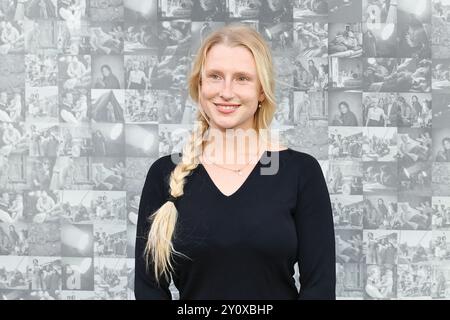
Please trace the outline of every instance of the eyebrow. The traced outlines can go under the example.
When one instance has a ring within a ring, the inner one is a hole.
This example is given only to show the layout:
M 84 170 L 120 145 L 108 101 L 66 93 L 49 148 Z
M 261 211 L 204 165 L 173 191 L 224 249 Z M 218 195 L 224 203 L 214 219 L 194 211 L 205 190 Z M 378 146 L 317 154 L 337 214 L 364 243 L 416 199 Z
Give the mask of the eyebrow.
M 249 77 L 254 77 L 255 75 L 251 73 L 244 71 L 237 71 L 239 72 L 235 72 L 234 74 L 243 75 L 245 75 Z M 218 73 L 222 74 L 223 72 L 217 69 L 208 69 L 204 72 L 207 73 Z

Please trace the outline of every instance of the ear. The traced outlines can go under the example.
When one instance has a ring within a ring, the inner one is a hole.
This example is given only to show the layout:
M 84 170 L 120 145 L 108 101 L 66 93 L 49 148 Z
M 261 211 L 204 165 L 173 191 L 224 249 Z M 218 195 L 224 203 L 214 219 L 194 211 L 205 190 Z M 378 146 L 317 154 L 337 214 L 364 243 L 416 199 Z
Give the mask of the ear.
M 262 102 L 263 101 L 265 100 L 265 94 L 261 89 L 261 92 L 259 96 L 258 101 Z

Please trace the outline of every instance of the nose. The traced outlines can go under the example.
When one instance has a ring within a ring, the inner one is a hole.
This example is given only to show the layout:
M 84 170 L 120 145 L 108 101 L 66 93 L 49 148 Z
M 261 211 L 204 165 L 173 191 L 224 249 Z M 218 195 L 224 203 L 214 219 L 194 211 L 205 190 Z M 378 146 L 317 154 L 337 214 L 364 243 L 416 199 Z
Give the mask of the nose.
M 234 96 L 232 82 L 232 80 L 224 80 L 223 83 L 222 87 L 220 91 L 220 96 L 225 99 L 228 100 L 233 98 Z

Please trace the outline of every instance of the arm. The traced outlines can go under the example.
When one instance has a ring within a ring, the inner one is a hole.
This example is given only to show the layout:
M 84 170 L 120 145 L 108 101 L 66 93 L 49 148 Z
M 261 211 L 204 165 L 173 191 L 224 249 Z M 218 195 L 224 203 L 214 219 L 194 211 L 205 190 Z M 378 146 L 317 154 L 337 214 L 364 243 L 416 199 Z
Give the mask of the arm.
M 146 272 L 146 266 L 144 256 L 144 251 L 150 224 L 147 219 L 149 215 L 159 208 L 165 201 L 163 186 L 163 180 L 160 169 L 158 159 L 151 166 L 148 172 L 143 188 L 139 206 L 137 228 L 136 235 L 135 258 L 135 274 L 134 291 L 136 300 L 144 300 L 148 299 L 155 300 L 172 300 L 169 288 L 169 283 L 163 276 L 160 280 L 160 288 L 154 279 L 152 263 L 149 263 L 149 273 Z
M 334 225 L 330 200 L 325 180 L 320 166 L 317 160 L 308 154 L 301 162 L 300 167 L 302 176 L 299 180 L 298 185 L 298 192 L 297 205 L 295 215 L 295 220 L 297 228 L 298 244 L 298 251 L 297 256 L 299 265 L 300 279 L 301 286 L 298 300 L 317 299 L 335 299 L 336 272 L 335 243 Z

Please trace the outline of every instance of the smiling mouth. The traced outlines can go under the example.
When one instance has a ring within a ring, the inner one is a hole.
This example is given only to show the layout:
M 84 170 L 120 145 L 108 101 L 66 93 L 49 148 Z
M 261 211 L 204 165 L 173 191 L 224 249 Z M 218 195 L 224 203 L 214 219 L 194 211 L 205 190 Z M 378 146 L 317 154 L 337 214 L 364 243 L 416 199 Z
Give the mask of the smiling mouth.
M 220 104 L 214 103 L 216 107 L 220 110 L 230 111 L 231 110 L 235 110 L 241 106 L 242 105 L 232 104 Z

